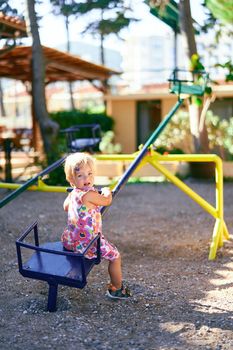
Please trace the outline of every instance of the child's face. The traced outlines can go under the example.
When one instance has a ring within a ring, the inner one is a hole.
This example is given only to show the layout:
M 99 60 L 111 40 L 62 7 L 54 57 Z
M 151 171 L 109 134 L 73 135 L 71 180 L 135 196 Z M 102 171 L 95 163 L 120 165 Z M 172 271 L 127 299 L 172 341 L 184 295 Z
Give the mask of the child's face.
M 78 167 L 78 166 L 75 168 L 74 185 L 78 188 L 82 190 L 86 190 L 94 185 L 94 176 L 93 169 L 87 164 L 82 165 L 84 166 Z

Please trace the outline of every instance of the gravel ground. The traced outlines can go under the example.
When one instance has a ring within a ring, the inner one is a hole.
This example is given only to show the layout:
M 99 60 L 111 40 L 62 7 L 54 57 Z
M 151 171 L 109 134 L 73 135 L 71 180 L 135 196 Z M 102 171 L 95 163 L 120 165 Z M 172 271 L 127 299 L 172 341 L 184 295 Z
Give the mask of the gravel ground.
M 92 270 L 89 276 L 87 287 L 82 290 L 59 286 L 57 312 L 53 313 L 46 312 L 47 294 L 48 289 L 46 283 L 23 278 L 19 273 L 16 259 L 15 240 L 28 225 L 38 218 L 41 241 L 58 240 L 65 224 L 66 216 L 61 207 L 66 194 L 53 193 L 25 192 L 1 209 L 1 248 L 0 323 L 0 349 L 79 349 L 100 350 L 109 349 L 152 350 L 233 349 L 233 252 L 232 241 L 227 241 L 219 252 L 216 261 L 208 261 L 209 245 L 213 230 L 214 219 L 172 184 L 167 183 L 157 184 L 128 185 L 122 190 L 104 217 L 104 231 L 109 240 L 117 245 L 122 254 L 124 278 L 133 292 L 133 297 L 127 302 L 108 300 L 105 294 L 105 286 L 108 281 L 107 264 L 103 262 Z M 225 221 L 231 234 L 233 228 L 233 183 L 225 183 Z M 215 189 L 213 183 L 188 180 L 188 184 L 211 203 L 215 201 Z M 7 191 L 1 190 L 0 197 L 4 196 Z

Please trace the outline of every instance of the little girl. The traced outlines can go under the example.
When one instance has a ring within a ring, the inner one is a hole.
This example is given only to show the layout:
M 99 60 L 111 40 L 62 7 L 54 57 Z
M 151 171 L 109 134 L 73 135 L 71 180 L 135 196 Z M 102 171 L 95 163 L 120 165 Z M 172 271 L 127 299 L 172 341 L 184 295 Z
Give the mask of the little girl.
M 109 188 L 103 188 L 100 195 L 94 187 L 94 161 L 92 157 L 85 153 L 73 153 L 66 158 L 65 165 L 65 172 L 67 180 L 73 188 L 73 190 L 64 201 L 64 210 L 68 212 L 68 219 L 67 226 L 64 231 L 61 238 L 64 247 L 68 250 L 82 253 L 90 242 L 97 234 L 102 232 L 102 220 L 100 210 L 102 206 L 109 206 L 112 201 L 112 195 Z M 101 234 L 101 244 L 100 242 L 101 257 L 109 261 L 108 270 L 111 282 L 108 286 L 107 294 L 110 298 L 123 299 L 130 297 L 130 292 L 128 288 L 123 286 L 122 281 L 121 258 L 119 252 L 115 246 L 109 242 Z M 90 259 L 95 257 L 96 248 L 91 248 L 85 256 Z

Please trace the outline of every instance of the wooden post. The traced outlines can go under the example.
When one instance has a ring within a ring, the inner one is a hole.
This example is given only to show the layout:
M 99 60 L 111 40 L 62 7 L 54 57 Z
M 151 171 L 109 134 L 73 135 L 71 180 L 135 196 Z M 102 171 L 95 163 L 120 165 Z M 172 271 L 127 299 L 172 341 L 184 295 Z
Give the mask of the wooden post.
M 6 138 L 5 140 L 4 138 L 4 143 L 5 161 L 5 181 L 11 183 L 12 181 L 12 172 L 11 157 L 12 143 L 12 139 L 8 138 Z
M 32 121 L 32 125 L 33 139 L 32 143 L 33 145 L 34 151 L 39 152 L 40 155 L 44 154 L 43 144 L 40 130 L 39 126 L 35 113 L 34 105 L 32 95 L 32 94 L 30 91 L 31 97 L 31 105 Z

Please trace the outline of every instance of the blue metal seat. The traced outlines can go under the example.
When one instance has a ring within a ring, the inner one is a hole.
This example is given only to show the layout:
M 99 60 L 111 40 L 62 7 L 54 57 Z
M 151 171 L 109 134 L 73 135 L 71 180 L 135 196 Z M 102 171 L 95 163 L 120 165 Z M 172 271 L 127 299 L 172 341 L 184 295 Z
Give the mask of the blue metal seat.
M 61 132 L 66 134 L 67 144 L 68 150 L 71 152 L 77 152 L 88 151 L 92 153 L 94 152 L 94 150 L 99 144 L 101 140 L 101 128 L 99 124 L 82 124 L 74 126 L 61 130 Z M 82 134 L 86 135 L 86 137 L 83 137 Z
M 84 288 L 87 282 L 87 276 L 93 267 L 95 265 L 100 263 L 100 234 L 92 240 L 85 250 L 83 254 L 76 253 L 65 250 L 61 242 L 50 242 L 40 245 L 39 241 L 37 221 L 25 230 L 21 236 L 16 242 L 19 271 L 24 277 L 46 281 L 49 285 L 49 289 L 47 310 L 51 312 L 56 311 L 57 291 L 59 284 L 82 289 Z M 85 258 L 85 255 L 89 249 L 94 245 L 95 243 L 97 247 L 97 257 L 92 259 Z M 30 233 L 34 233 L 34 244 L 25 243 L 24 240 Z M 29 259 L 23 262 L 23 252 L 33 250 L 34 252 Z

